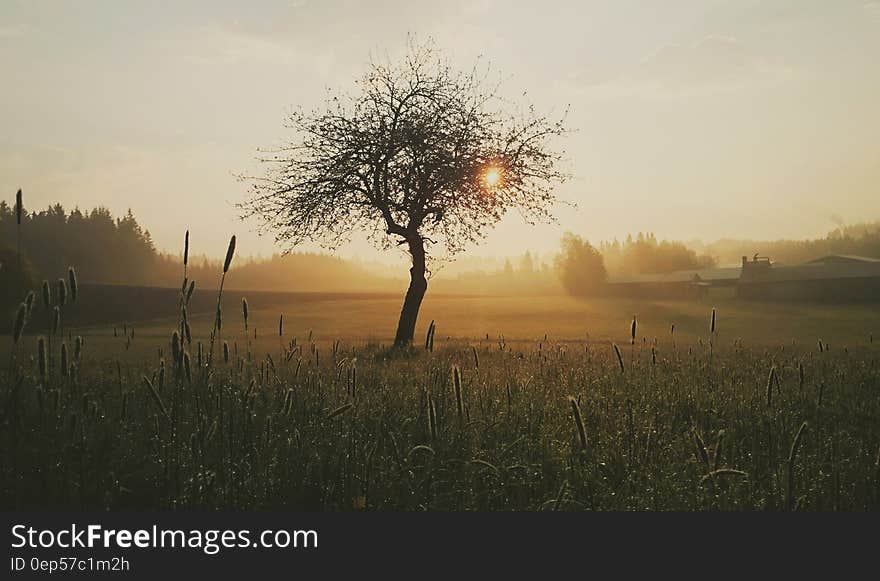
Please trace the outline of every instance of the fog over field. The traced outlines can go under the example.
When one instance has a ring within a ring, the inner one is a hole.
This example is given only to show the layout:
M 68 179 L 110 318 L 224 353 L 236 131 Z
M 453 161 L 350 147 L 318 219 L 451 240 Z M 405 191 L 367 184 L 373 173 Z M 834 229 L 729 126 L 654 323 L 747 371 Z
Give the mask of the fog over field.
M 350 91 L 371 56 L 402 55 L 408 33 L 433 38 L 464 69 L 480 54 L 490 61 L 512 96 L 525 92 L 541 112 L 569 109 L 570 134 L 564 142 L 566 167 L 574 177 L 559 190 L 562 198 L 578 205 L 557 207 L 558 225 L 526 226 L 514 211 L 477 250 L 484 256 L 518 256 L 527 251 L 550 254 L 566 229 L 584 235 L 594 243 L 644 231 L 675 240 L 814 238 L 844 223 L 880 218 L 880 154 L 875 137 L 880 131 L 880 78 L 874 56 L 880 52 L 880 21 L 876 2 L 864 0 L 759 2 L 684 0 L 665 2 L 561 1 L 541 4 L 487 0 L 353 2 L 265 0 L 250 8 L 231 1 L 128 4 L 91 0 L 73 3 L 5 1 L 0 8 L 0 66 L 14 83 L 0 95 L 0 168 L 5 192 L 25 187 L 32 210 L 60 201 L 68 208 L 106 205 L 118 216 L 131 207 L 162 251 L 179 253 L 181 232 L 191 227 L 198 252 L 220 259 L 228 234 L 238 233 L 243 253 L 267 256 L 277 250 L 270 238 L 256 238 L 253 223 L 239 224 L 234 205 L 242 200 L 244 190 L 233 174 L 258 171 L 257 148 L 273 147 L 291 136 L 281 125 L 292 109 L 319 106 L 327 88 Z M 403 265 L 405 253 L 380 253 L 358 236 L 342 254 Z

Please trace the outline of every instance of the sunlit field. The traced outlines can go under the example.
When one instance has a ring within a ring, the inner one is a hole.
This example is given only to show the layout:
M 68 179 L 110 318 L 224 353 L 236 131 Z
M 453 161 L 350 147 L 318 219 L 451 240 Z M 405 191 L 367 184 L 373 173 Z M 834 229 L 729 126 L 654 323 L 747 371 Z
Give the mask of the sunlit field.
M 168 318 L 139 321 L 135 303 L 128 319 L 89 325 L 86 287 L 79 302 L 68 306 L 70 325 L 46 342 L 42 363 L 37 336 L 50 337 L 35 316 L 15 349 L 5 336 L 2 399 L 0 493 L 3 508 L 49 509 L 544 510 L 868 510 L 880 508 L 880 410 L 876 306 L 786 305 L 772 303 L 579 300 L 563 297 L 504 298 L 427 295 L 420 317 L 415 348 L 403 353 L 389 349 L 400 304 L 399 296 L 225 293 L 221 331 L 210 350 L 213 312 L 188 314 L 191 342 L 184 331 L 177 350 L 171 336 L 179 324 L 172 290 Z M 431 350 L 425 348 L 426 330 L 432 319 L 437 325 Z M 249 298 L 246 333 L 241 296 Z M 710 333 L 711 308 L 716 307 L 716 333 Z
M 761 302 L 709 298 L 699 301 L 649 300 L 602 298 L 578 299 L 563 295 L 523 297 L 428 294 L 418 320 L 416 343 L 423 342 L 429 323 L 435 320 L 437 345 L 449 337 L 471 342 L 489 339 L 493 342 L 552 342 L 575 343 L 629 342 L 632 317 L 637 317 L 639 338 L 664 344 L 672 339 L 695 341 L 708 339 L 711 310 L 717 308 L 716 342 L 719 346 L 739 340 L 756 345 L 771 346 L 794 342 L 812 344 L 820 340 L 834 348 L 864 344 L 880 331 L 880 311 L 875 304 L 840 304 Z M 222 300 L 223 338 L 231 343 L 245 338 L 241 299 L 249 301 L 249 338 L 264 351 L 279 344 L 279 319 L 283 316 L 283 341 L 310 335 L 317 341 L 341 341 L 350 345 L 391 344 L 400 310 L 400 293 L 299 293 L 226 291 Z M 178 322 L 176 290 L 129 287 L 103 287 L 91 297 L 92 287 L 86 286 L 77 304 L 71 305 L 65 311 L 66 332 L 84 336 L 105 355 L 135 354 L 147 348 L 152 355 L 159 344 L 165 343 Z M 196 291 L 190 302 L 190 323 L 194 337 L 206 341 L 213 327 L 217 296 L 215 290 Z M 31 335 L 45 334 L 50 322 L 37 308 L 26 332 Z M 132 342 L 124 339 L 123 326 L 136 329 Z

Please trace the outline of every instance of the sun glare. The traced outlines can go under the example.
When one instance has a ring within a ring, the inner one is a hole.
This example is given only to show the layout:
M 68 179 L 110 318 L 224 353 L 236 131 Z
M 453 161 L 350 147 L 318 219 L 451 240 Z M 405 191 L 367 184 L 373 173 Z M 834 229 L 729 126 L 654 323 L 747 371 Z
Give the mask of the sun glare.
M 495 186 L 500 182 L 501 178 L 501 171 L 497 168 L 488 168 L 484 176 L 484 179 L 487 185 L 491 187 Z

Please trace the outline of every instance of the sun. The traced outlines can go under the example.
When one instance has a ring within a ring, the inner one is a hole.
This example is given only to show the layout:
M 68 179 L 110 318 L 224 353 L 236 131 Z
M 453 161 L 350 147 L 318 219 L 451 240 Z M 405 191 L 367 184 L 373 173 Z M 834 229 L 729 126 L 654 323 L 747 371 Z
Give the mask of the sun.
M 493 187 L 499 184 L 502 176 L 499 168 L 492 167 L 487 169 L 484 175 L 484 179 L 486 183 L 489 187 Z

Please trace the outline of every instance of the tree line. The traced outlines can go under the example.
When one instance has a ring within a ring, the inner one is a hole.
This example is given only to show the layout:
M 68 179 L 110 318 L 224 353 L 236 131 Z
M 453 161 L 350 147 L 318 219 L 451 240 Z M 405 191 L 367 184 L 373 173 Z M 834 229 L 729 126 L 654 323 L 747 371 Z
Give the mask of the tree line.
M 3 201 L 0 205 L 0 241 L 7 247 L 16 248 L 20 227 L 22 256 L 36 277 L 53 279 L 64 274 L 69 266 L 75 265 L 82 281 L 116 284 L 147 284 L 150 276 L 155 274 L 160 259 L 148 230 L 143 229 L 130 211 L 122 218 L 115 218 L 107 208 L 98 208 L 85 212 L 77 208 L 69 212 L 60 204 L 53 205 L 44 210 L 30 212 L 23 208 L 20 226 L 17 222 L 15 208 Z
M 565 292 L 576 296 L 602 293 L 608 278 L 664 273 L 738 263 L 740 256 L 759 252 L 781 263 L 799 263 L 829 254 L 852 254 L 880 258 L 880 221 L 839 227 L 823 237 L 809 240 L 740 241 L 722 240 L 695 249 L 679 241 L 658 240 L 653 233 L 641 233 L 593 245 L 573 232 L 564 234 L 557 254 L 543 256 L 530 252 L 498 262 L 497 266 L 471 270 L 454 276 L 439 276 L 434 284 L 439 292 L 457 294 L 549 295 Z M 131 211 L 118 218 L 105 208 L 67 210 L 59 203 L 40 211 L 21 211 L 21 260 L 17 254 L 18 228 L 15 207 L 0 200 L 0 304 L 7 310 L 17 305 L 28 290 L 36 290 L 43 279 L 53 281 L 66 273 L 68 266 L 75 266 L 82 283 L 169 287 L 179 285 L 182 269 L 182 257 L 157 250 L 149 231 L 140 224 Z M 240 262 L 228 288 L 248 290 L 294 291 L 398 291 L 403 282 L 345 259 L 320 253 L 299 252 Z M 214 288 L 221 261 L 190 256 L 189 275 L 202 288 Z
M 797 240 L 743 240 L 723 239 L 706 245 L 703 250 L 708 253 L 718 257 L 720 262 L 733 264 L 739 262 L 741 256 L 751 256 L 756 253 L 766 256 L 779 263 L 796 264 L 833 254 L 854 255 L 880 259 L 880 221 L 872 221 L 838 227 L 828 232 L 825 236 L 813 239 Z
M 580 236 L 570 232 L 563 235 L 558 252 L 544 257 L 528 251 L 519 257 L 504 259 L 502 265 L 460 273 L 456 277 L 441 278 L 433 284 L 439 292 L 512 295 L 542 295 L 568 293 L 574 295 L 592 295 L 606 291 L 605 284 L 610 277 L 622 277 L 646 274 L 660 274 L 681 270 L 694 270 L 716 266 L 716 260 L 708 255 L 699 253 L 676 241 L 658 240 L 653 233 L 639 233 L 634 236 L 630 235 L 622 242 L 616 240 L 599 243 L 596 247 Z
M 106 208 L 100 207 L 85 212 L 77 208 L 68 211 L 60 204 L 54 204 L 44 210 L 30 211 L 23 207 L 19 217 L 16 206 L 0 200 L 0 306 L 6 310 L 18 304 L 29 290 L 37 290 L 42 280 L 53 281 L 65 275 L 69 266 L 74 266 L 82 284 L 99 284 L 168 287 L 179 286 L 182 274 L 182 256 L 160 252 L 154 244 L 150 232 L 139 223 L 131 211 L 117 218 Z M 236 267 L 236 276 L 229 281 L 228 288 L 288 291 L 387 291 L 399 289 L 400 282 L 375 275 L 356 264 L 340 258 L 318 253 L 300 252 L 240 262 Z M 189 256 L 189 276 L 202 288 L 214 288 L 222 262 L 204 257 Z M 21 253 L 19 257 L 19 232 Z
M 695 270 L 723 265 L 737 266 L 742 256 L 751 256 L 757 253 L 771 258 L 775 263 L 798 264 L 833 254 L 854 255 L 880 259 L 880 220 L 838 227 L 821 238 L 798 240 L 739 240 L 723 239 L 706 245 L 696 244 L 689 246 L 677 241 L 658 240 L 652 233 L 639 233 L 634 237 L 630 235 L 622 243 L 616 240 L 601 242 L 595 247 L 579 236 L 569 233 L 564 236 L 555 263 L 560 282 L 567 292 L 575 296 L 597 294 L 605 290 L 604 284 L 610 276 L 625 277 L 647 274 L 662 274 L 682 270 Z

